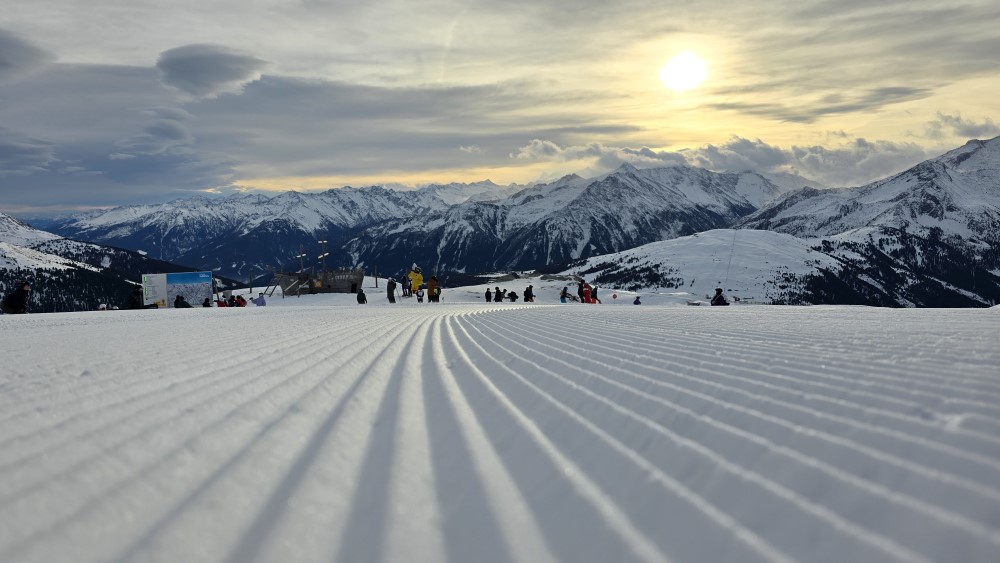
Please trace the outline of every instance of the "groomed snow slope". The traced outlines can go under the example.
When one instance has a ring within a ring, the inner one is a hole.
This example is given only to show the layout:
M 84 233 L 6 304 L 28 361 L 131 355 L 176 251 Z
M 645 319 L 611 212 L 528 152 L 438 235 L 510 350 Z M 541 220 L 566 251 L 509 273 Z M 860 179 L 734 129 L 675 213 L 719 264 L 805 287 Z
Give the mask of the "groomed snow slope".
M 995 561 L 1000 547 L 1000 356 L 996 341 L 1000 310 L 897 310 L 844 307 L 675 307 L 642 305 L 388 304 L 374 288 L 367 307 L 350 304 L 346 296 L 274 300 L 269 307 L 0 316 L 0 562 L 249 562 L 712 561 Z

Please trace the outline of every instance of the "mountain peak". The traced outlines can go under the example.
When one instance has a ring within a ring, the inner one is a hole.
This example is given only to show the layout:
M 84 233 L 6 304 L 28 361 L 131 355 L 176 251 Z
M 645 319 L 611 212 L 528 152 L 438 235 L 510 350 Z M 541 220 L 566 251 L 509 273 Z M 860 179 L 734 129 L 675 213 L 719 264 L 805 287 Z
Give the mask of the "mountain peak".
M 986 170 L 995 171 L 1000 169 L 1000 136 L 987 140 L 980 140 L 974 139 L 969 141 L 963 146 L 948 152 L 932 160 L 943 164 L 951 168 L 965 171 L 972 170 Z
M 636 173 L 640 170 L 630 163 L 624 161 L 614 172 Z

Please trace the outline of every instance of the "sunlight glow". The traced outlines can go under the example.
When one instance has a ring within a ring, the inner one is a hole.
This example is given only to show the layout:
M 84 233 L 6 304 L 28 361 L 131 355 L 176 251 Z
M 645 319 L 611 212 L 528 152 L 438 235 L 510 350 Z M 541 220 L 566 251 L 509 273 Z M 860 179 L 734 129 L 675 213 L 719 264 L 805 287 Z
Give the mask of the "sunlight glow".
M 707 77 L 707 67 L 705 61 L 690 51 L 683 51 L 672 58 L 660 71 L 660 79 L 668 89 L 679 92 L 693 89 L 700 85 Z

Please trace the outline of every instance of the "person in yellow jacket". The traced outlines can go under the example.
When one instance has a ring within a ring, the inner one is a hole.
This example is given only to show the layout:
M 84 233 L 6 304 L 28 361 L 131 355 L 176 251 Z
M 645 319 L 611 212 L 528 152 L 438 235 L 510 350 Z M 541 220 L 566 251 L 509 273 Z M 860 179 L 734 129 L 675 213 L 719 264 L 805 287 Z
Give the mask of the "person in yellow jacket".
M 415 294 L 417 290 L 421 288 L 423 284 L 423 277 L 420 268 L 415 265 L 412 269 L 408 274 L 410 280 L 410 284 L 411 292 Z

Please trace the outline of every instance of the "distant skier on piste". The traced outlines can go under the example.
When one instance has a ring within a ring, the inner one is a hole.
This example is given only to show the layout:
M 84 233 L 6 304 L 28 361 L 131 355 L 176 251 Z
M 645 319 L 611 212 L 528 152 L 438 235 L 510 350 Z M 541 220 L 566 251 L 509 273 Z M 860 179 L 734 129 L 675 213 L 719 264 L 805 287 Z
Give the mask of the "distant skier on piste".
M 367 299 L 366 295 L 363 290 L 364 289 L 358 288 L 357 297 L 357 303 L 360 305 L 367 304 Z

